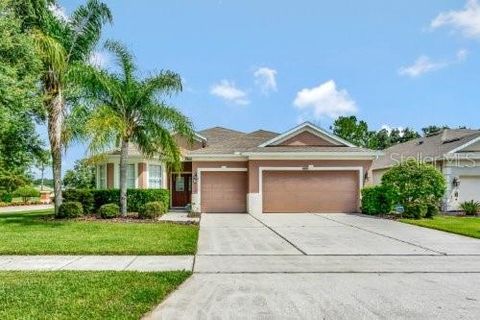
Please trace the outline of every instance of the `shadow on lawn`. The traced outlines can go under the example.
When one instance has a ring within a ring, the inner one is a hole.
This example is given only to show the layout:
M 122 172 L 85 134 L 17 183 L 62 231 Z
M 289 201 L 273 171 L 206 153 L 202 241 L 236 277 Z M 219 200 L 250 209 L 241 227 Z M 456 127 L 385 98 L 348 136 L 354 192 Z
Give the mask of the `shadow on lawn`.
M 40 212 L 17 213 L 9 213 L 0 215 L 0 225 L 15 224 L 17 225 L 28 226 L 40 225 L 50 227 L 58 227 L 65 226 L 67 221 L 55 220 L 53 214 L 49 211 L 38 211 Z

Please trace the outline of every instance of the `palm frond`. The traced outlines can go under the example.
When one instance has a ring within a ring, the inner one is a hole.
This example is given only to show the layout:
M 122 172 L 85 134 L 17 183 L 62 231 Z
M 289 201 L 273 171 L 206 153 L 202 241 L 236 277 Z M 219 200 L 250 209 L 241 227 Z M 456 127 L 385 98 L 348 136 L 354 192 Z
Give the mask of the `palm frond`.
M 134 63 L 134 56 L 128 50 L 124 45 L 117 41 L 109 40 L 105 43 L 104 47 L 115 56 L 117 64 L 119 65 L 122 71 L 126 85 L 134 79 L 134 74 L 136 70 L 136 67 Z
M 160 73 L 150 77 L 142 81 L 141 86 L 142 90 L 140 98 L 149 97 L 158 94 L 165 95 L 169 95 L 183 91 L 182 90 L 182 81 L 180 75 L 171 71 L 167 70 Z
M 72 61 L 86 61 L 89 57 L 92 51 L 97 44 L 100 38 L 102 29 L 105 24 L 112 22 L 112 14 L 107 5 L 100 1 L 96 0 L 89 0 L 86 5 L 79 6 L 73 13 L 68 23 L 70 26 L 69 30 L 71 31 L 69 36 L 68 43 L 66 43 L 66 48 L 68 51 L 68 58 Z

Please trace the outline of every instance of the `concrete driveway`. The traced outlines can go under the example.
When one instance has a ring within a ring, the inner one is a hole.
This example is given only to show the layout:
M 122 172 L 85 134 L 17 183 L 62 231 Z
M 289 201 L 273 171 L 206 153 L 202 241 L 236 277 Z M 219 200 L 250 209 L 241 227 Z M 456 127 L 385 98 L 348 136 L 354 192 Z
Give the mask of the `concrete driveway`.
M 358 215 L 334 214 L 268 214 L 256 216 L 244 214 L 202 214 L 198 253 L 195 260 L 194 275 L 147 317 L 154 319 L 453 319 L 478 319 L 480 315 L 480 244 L 479 240 L 381 219 Z

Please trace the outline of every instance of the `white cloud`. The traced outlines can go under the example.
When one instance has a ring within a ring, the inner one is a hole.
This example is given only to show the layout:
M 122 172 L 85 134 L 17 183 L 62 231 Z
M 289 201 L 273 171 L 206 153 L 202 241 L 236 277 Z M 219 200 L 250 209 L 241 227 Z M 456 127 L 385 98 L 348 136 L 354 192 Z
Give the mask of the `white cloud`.
M 277 91 L 277 84 L 276 79 L 277 71 L 274 69 L 266 67 L 262 67 L 257 69 L 254 73 L 255 81 L 256 85 L 261 89 L 262 93 L 267 94 L 273 91 Z
M 50 4 L 48 7 L 48 9 L 52 12 L 54 16 L 64 21 L 69 21 L 69 18 L 64 7 L 61 6 L 56 4 Z
M 410 66 L 402 67 L 398 71 L 400 75 L 412 77 L 417 77 L 426 73 L 441 69 L 447 66 L 448 64 L 444 62 L 435 61 L 431 60 L 428 56 L 422 55 Z
M 212 86 L 210 92 L 211 94 L 221 98 L 229 102 L 234 103 L 240 105 L 246 105 L 250 103 L 247 96 L 246 92 L 236 87 L 235 83 L 227 80 L 223 80 L 218 83 Z
M 303 111 L 307 114 L 312 115 L 315 119 L 319 119 L 325 117 L 335 118 L 342 115 L 357 113 L 357 107 L 356 103 L 345 89 L 337 89 L 336 84 L 333 80 L 331 80 L 312 88 L 305 88 L 299 91 L 293 103 L 295 107 Z
M 109 57 L 105 52 L 101 51 L 94 51 L 90 56 L 88 61 L 90 65 L 101 68 L 103 68 L 107 66 L 109 62 Z
M 477 0 L 467 0 L 466 4 L 463 10 L 452 11 L 444 12 L 440 13 L 430 24 L 431 28 L 435 29 L 441 27 L 448 26 L 452 28 L 457 31 L 461 32 L 465 37 L 472 38 L 480 38 L 480 6 Z
M 458 62 L 460 62 L 465 61 L 469 53 L 469 51 L 465 49 L 461 49 L 457 51 L 456 57 Z
M 455 58 L 448 61 L 434 61 L 429 56 L 423 55 L 416 59 L 412 65 L 408 66 L 401 67 L 398 71 L 399 75 L 412 77 L 413 78 L 418 77 L 424 74 L 438 70 L 442 69 L 456 63 L 460 63 L 466 60 L 469 53 L 467 49 L 461 49 L 457 51 Z

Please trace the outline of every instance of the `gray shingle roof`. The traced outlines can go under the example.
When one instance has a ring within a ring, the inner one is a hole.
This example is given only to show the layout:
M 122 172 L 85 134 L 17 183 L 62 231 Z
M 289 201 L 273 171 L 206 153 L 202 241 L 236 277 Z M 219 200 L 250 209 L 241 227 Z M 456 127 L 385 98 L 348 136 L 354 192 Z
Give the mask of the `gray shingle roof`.
M 368 152 L 372 150 L 356 147 L 339 146 L 323 147 L 295 146 L 279 146 L 257 147 L 261 144 L 279 135 L 278 133 L 264 130 L 258 130 L 251 133 L 242 135 L 235 138 L 224 141 L 223 142 L 211 145 L 205 148 L 192 151 L 187 154 L 193 156 L 197 155 L 212 154 L 233 154 L 237 152 L 260 152 L 264 153 L 275 152 L 357 152 Z
M 251 133 L 238 135 L 233 138 L 228 139 L 214 144 L 209 145 L 205 148 L 196 150 L 190 152 L 189 155 L 206 154 L 232 154 L 236 152 L 244 152 L 250 148 L 255 147 L 264 142 L 269 140 L 278 135 L 278 133 L 262 130 L 258 130 Z
M 217 127 L 208 128 L 198 132 L 199 134 L 207 139 L 207 145 L 211 145 L 219 143 L 233 138 L 237 138 L 243 135 L 245 135 L 245 133 L 238 131 L 217 126 Z
M 384 155 L 375 160 L 372 166 L 372 170 L 390 167 L 398 163 L 399 160 L 404 159 L 408 157 L 412 157 L 416 159 L 440 159 L 447 153 L 455 149 L 480 136 L 480 131 L 467 129 L 446 129 L 436 134 L 416 139 L 400 144 L 396 145 L 384 150 Z

